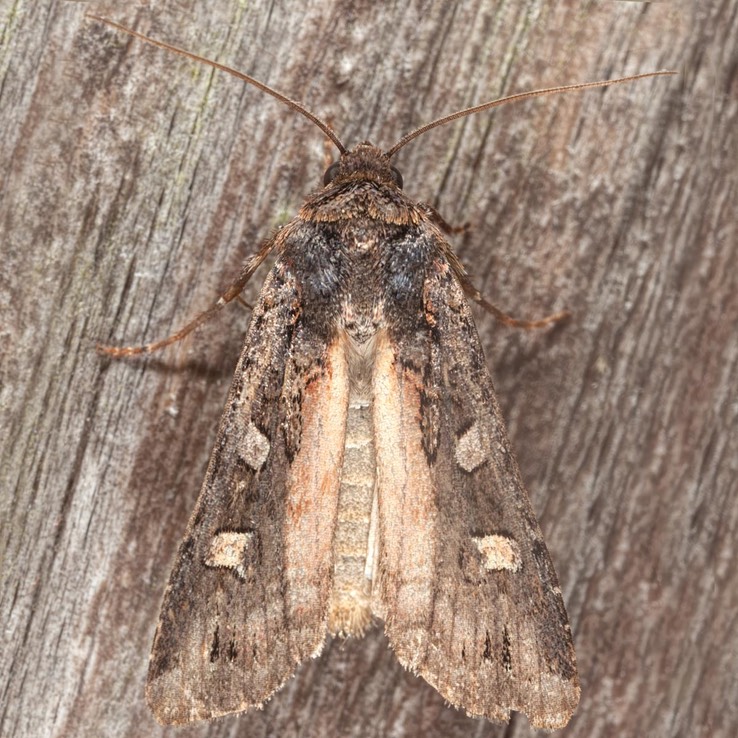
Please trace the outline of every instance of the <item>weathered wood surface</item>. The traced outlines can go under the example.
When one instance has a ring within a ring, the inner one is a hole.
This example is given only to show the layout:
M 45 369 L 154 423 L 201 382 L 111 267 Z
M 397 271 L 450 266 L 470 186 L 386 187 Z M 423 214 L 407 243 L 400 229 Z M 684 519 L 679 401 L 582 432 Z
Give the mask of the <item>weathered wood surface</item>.
M 553 332 L 523 333 L 501 328 L 480 311 L 478 321 L 519 461 L 558 570 L 574 628 L 584 695 L 565 736 L 719 736 L 738 731 L 737 398 L 738 316 L 738 12 L 735 0 L 700 3 L 583 2 L 329 3 L 152 2 L 143 7 L 23 0 L 3 5 L 0 38 L 0 319 L 1 557 L 0 734 L 7 737 L 176 735 L 155 725 L 142 698 L 148 653 L 167 573 L 199 488 L 249 314 L 236 304 L 186 341 L 149 360 L 107 363 L 94 354 L 94 342 L 139 343 L 166 335 L 210 303 L 247 257 L 323 178 L 324 138 L 297 115 L 234 79 L 151 48 L 83 19 L 84 7 L 101 10 L 141 30 L 249 72 L 326 115 L 346 141 L 390 144 L 407 130 L 440 114 L 512 91 L 671 67 L 681 74 L 614 89 L 539 100 L 459 122 L 413 143 L 397 158 L 409 193 L 436 204 L 449 221 L 473 225 L 454 245 L 489 299 L 528 318 L 568 306 L 575 318 Z M 399 667 L 378 629 L 365 640 L 334 645 L 300 672 L 261 712 L 177 731 L 180 736 L 525 736 L 530 730 L 520 715 L 510 729 L 469 718 L 445 706 L 432 689 Z

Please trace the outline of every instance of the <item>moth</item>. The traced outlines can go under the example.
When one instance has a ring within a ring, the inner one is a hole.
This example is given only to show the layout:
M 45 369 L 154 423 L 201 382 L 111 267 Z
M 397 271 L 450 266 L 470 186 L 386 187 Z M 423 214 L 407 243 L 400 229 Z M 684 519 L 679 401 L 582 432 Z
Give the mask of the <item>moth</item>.
M 348 150 L 328 126 L 302 106 L 246 75 L 101 19 L 95 18 L 147 42 L 220 68 L 276 97 L 314 122 L 337 147 L 341 157 L 326 170 L 322 188 L 306 199 L 297 216 L 252 257 L 219 302 L 170 338 L 142 347 L 100 349 L 119 357 L 155 350 L 183 337 L 238 294 L 267 254 L 277 255 L 253 312 L 203 486 L 183 540 L 165 594 L 150 660 L 146 696 L 157 720 L 179 725 L 259 707 L 290 678 L 304 660 L 318 656 L 329 636 L 360 636 L 379 619 L 400 663 L 430 683 L 449 703 L 473 715 L 506 722 L 512 710 L 525 713 L 535 728 L 556 729 L 566 725 L 578 704 L 580 689 L 571 631 L 556 574 L 511 449 L 467 298 L 477 302 L 507 324 L 538 328 L 561 320 L 563 313 L 532 322 L 516 321 L 489 304 L 472 285 L 445 237 L 452 230 L 434 209 L 407 196 L 392 157 L 411 140 L 432 127 L 517 99 L 560 91 L 556 88 L 513 96 L 453 114 L 410 133 L 385 152 L 366 141 Z M 570 86 L 579 89 L 649 76 Z

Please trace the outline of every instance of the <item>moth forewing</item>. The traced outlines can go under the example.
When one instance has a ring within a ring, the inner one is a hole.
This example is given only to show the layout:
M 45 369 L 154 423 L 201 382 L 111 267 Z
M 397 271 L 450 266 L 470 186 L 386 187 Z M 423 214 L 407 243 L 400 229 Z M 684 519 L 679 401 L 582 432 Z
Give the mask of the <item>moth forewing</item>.
M 309 314 L 317 313 L 304 289 L 304 266 L 290 258 L 295 237 L 289 227 L 279 234 L 281 256 L 267 279 L 254 312 L 202 490 L 170 577 L 152 650 L 146 696 L 159 722 L 178 724 L 220 716 L 262 705 L 295 671 L 300 662 L 319 653 L 327 636 L 326 617 L 332 582 L 332 542 L 337 510 L 338 470 L 342 466 L 348 394 L 347 360 L 341 344 L 325 323 L 301 318 L 296 308 L 298 297 Z
M 469 308 L 451 264 L 447 260 L 448 247 L 429 224 L 420 224 L 416 239 L 424 264 L 408 256 L 408 281 L 411 270 L 422 275 L 401 306 L 384 301 L 387 334 L 378 344 L 374 386 L 379 516 L 379 567 L 376 594 L 388 637 L 401 662 L 431 683 L 448 701 L 474 715 L 507 721 L 512 709 L 526 713 L 534 727 L 553 729 L 566 725 L 579 700 L 579 685 L 571 634 L 555 572 L 515 463 Z
M 421 653 L 429 646 L 430 624 L 432 620 L 434 592 L 433 584 L 439 537 L 438 518 L 430 468 L 423 447 L 419 378 L 413 373 L 404 369 L 387 336 L 384 332 L 378 342 L 374 379 L 374 435 L 377 457 L 378 523 L 379 556 L 374 596 L 378 614 L 385 619 L 388 635 L 400 622 Z M 405 666 L 416 668 L 414 654 L 399 655 Z
M 334 336 L 326 354 L 326 359 L 317 378 L 314 366 L 306 371 L 299 363 L 294 381 L 299 386 L 295 410 L 300 416 L 299 447 L 289 466 L 286 494 L 286 506 L 282 534 L 284 542 L 283 575 L 289 618 L 297 632 L 304 623 L 310 632 L 318 622 L 321 626 L 316 637 L 316 647 L 310 655 L 317 655 L 325 636 L 325 614 L 334 589 L 334 542 L 338 509 L 340 478 L 338 472 L 343 466 L 349 391 L 347 359 L 342 342 L 338 336 Z

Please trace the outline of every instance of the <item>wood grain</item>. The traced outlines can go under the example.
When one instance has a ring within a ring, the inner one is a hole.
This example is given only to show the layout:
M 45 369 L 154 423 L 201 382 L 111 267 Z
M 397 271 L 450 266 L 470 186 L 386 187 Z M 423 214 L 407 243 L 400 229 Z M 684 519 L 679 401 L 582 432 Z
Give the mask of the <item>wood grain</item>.
M 156 725 L 142 698 L 148 655 L 167 573 L 200 485 L 249 315 L 237 304 L 182 343 L 148 360 L 109 362 L 95 355 L 94 342 L 141 343 L 165 336 L 211 303 L 248 255 L 321 183 L 324 164 L 324 137 L 300 117 L 236 80 L 121 36 L 83 17 L 85 7 L 254 75 L 326 116 L 349 145 L 365 139 L 386 147 L 414 126 L 461 107 L 515 91 L 671 67 L 680 77 L 526 103 L 435 130 L 397 155 L 408 193 L 434 204 L 448 221 L 472 226 L 454 245 L 489 300 L 525 318 L 568 307 L 573 321 L 550 332 L 510 331 L 478 311 L 478 321 L 514 447 L 557 568 L 574 629 L 582 686 L 581 707 L 562 736 L 721 736 L 738 730 L 737 528 L 738 460 L 738 280 L 737 257 L 738 7 L 734 0 L 699 3 L 586 2 L 334 3 L 318 0 L 309 3 L 161 2 L 131 5 L 18 0 L 0 8 L 0 439 L 0 614 L 0 734 L 7 737 L 175 735 Z M 364 639 L 334 644 L 259 712 L 175 731 L 177 736 L 524 736 L 532 733 L 521 716 L 509 728 L 472 720 L 446 706 L 431 688 L 399 667 L 378 629 Z

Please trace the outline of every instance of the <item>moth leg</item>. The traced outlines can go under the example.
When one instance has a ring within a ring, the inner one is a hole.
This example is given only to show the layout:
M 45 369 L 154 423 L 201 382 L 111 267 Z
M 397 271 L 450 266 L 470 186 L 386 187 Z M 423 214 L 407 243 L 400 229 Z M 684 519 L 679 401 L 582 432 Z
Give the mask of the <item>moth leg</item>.
M 448 223 L 438 211 L 432 206 L 426 203 L 419 203 L 419 205 L 425 212 L 433 223 L 443 232 L 448 235 L 450 235 L 469 232 L 470 228 L 470 223 L 465 223 L 460 226 L 454 226 Z
M 257 253 L 251 257 L 244 263 L 238 276 L 212 306 L 199 314 L 182 328 L 173 334 L 161 340 L 138 346 L 129 346 L 119 347 L 101 344 L 97 344 L 96 349 L 99 353 L 119 358 L 154 352 L 181 340 L 220 311 L 224 306 L 235 299 L 251 309 L 249 304 L 241 298 L 240 294 L 253 274 L 266 257 L 275 243 L 273 238 L 266 241 Z
M 489 302 L 471 282 L 466 273 L 456 273 L 460 281 L 465 294 L 489 313 L 500 323 L 509 327 L 525 329 L 526 330 L 543 328 L 563 322 L 571 317 L 571 312 L 566 310 L 557 312 L 536 320 L 519 319 L 511 316 Z
M 454 253 L 449 250 L 446 255 L 454 272 L 459 280 L 466 296 L 478 304 L 495 318 L 499 322 L 509 327 L 519 328 L 528 330 L 546 327 L 566 320 L 571 317 L 571 312 L 564 310 L 535 320 L 519 319 L 509 315 L 488 301 L 470 281 L 466 272 Z M 471 227 L 468 223 L 457 227 L 450 225 L 433 206 L 426 203 L 420 203 L 430 220 L 446 234 L 455 234 L 467 232 Z

